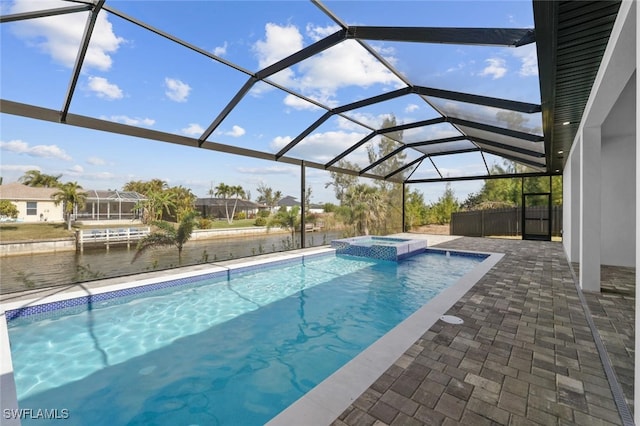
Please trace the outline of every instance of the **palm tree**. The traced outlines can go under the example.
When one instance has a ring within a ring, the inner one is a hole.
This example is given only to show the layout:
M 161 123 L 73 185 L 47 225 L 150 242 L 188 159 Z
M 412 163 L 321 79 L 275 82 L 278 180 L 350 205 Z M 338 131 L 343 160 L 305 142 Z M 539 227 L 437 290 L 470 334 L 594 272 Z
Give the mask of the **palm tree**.
M 67 226 L 68 230 L 71 230 L 71 221 L 73 213 L 76 208 L 84 208 L 88 194 L 80 190 L 84 189 L 76 182 L 68 182 L 59 186 L 59 190 L 52 195 L 55 205 L 64 204 L 64 211 L 67 218 Z
M 154 191 L 158 192 L 166 190 L 168 186 L 166 182 L 160 179 L 155 178 L 149 181 L 131 181 L 126 183 L 123 188 L 124 191 L 130 191 L 137 192 L 141 194 L 146 195 L 150 192 Z
M 135 262 L 143 253 L 152 248 L 163 246 L 177 246 L 179 259 L 180 260 L 184 244 L 190 239 L 196 224 L 195 218 L 197 213 L 192 211 L 184 216 L 180 222 L 177 228 L 171 223 L 163 221 L 156 221 L 152 224 L 159 229 L 146 236 L 138 242 L 137 249 L 131 262 Z
M 357 234 L 364 235 L 369 235 L 371 229 L 378 230 L 380 225 L 384 220 L 386 214 L 387 206 L 384 202 L 382 195 L 382 191 L 377 188 L 363 184 L 360 184 L 348 189 L 345 195 L 345 204 L 349 206 L 352 214 L 351 220 Z
M 232 210 L 231 217 L 227 216 L 228 223 L 231 224 L 235 215 L 235 213 L 237 206 L 238 199 L 245 196 L 245 192 L 242 186 L 238 185 L 236 186 L 230 186 L 229 189 L 229 195 L 235 197 L 234 205 Z
M 31 187 L 45 187 L 49 188 L 58 187 L 60 184 L 59 179 L 61 178 L 62 174 L 56 176 L 44 174 L 39 171 L 40 170 L 28 170 L 23 176 L 19 178 L 19 182 Z
M 278 202 L 282 197 L 282 192 L 278 190 L 274 192 L 272 188 L 267 186 L 261 182 L 257 190 L 260 195 L 256 201 L 260 203 L 264 204 L 268 207 L 270 212 L 274 212 L 273 211 Z
M 275 215 L 269 222 L 268 227 L 277 226 L 290 230 L 292 238 L 292 244 L 296 245 L 295 244 L 295 230 L 300 224 L 299 206 L 294 206 L 288 210 L 284 208 Z
M 172 194 L 175 210 L 175 215 L 177 222 L 180 222 L 183 217 L 187 214 L 194 210 L 195 201 L 197 197 L 191 192 L 191 189 L 180 186 L 174 186 L 167 191 Z
M 216 196 L 224 199 L 225 207 L 225 212 L 228 223 L 233 223 L 229 219 L 228 205 L 227 198 L 232 192 L 232 187 L 222 182 L 216 186 L 215 190 L 215 194 Z
M 148 202 L 151 212 L 151 217 L 155 220 L 161 220 L 164 210 L 169 216 L 171 213 L 171 209 L 174 209 L 176 207 L 175 198 L 175 194 L 170 191 L 166 190 L 157 191 L 153 190 L 147 194 Z

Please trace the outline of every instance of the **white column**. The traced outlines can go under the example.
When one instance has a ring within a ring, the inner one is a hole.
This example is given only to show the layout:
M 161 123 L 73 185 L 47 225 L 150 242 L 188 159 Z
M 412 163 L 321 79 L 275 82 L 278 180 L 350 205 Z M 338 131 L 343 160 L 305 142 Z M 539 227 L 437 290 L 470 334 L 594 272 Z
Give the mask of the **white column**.
M 640 110 L 640 85 L 638 81 L 638 70 L 640 67 L 640 43 L 637 42 L 638 33 L 640 26 L 640 15 L 637 11 L 637 6 L 634 10 L 636 17 L 636 67 L 635 71 L 636 85 L 636 196 L 636 241 L 635 245 L 636 259 L 636 271 L 635 275 L 636 279 L 635 283 L 636 293 L 640 286 L 640 275 L 638 272 L 640 269 L 640 166 L 640 145 L 637 140 L 640 135 L 640 122 L 638 119 L 638 113 Z M 638 373 L 640 364 L 640 298 L 636 297 L 635 313 L 635 343 L 634 347 L 635 351 L 634 400 L 634 419 L 636 424 L 640 424 L 640 374 Z
M 580 155 L 580 250 L 579 281 L 583 291 L 600 292 L 600 272 L 601 205 L 601 127 L 584 127 L 582 133 Z
M 581 239 L 580 228 L 581 188 L 580 170 L 581 142 L 576 147 L 570 160 L 571 162 L 571 192 L 572 196 L 570 201 L 572 206 L 570 214 L 571 214 L 571 220 L 569 225 L 571 228 L 571 251 L 570 255 L 572 263 L 580 260 L 580 243 Z

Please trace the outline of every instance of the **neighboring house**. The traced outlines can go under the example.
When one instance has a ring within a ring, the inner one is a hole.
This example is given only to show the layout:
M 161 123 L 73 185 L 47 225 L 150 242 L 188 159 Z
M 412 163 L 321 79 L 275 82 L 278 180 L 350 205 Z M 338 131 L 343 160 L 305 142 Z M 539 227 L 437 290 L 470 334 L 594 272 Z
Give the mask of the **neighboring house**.
M 320 204 L 310 204 L 308 213 L 316 214 L 320 214 L 324 213 L 324 206 Z
M 16 222 L 64 222 L 63 202 L 56 206 L 51 196 L 59 190 L 56 188 L 32 187 L 17 182 L 0 185 L 0 200 L 7 200 L 13 203 L 17 208 L 19 212 Z M 5 217 L 0 217 L 1 222 L 11 221 L 13 220 Z
M 198 198 L 195 203 L 195 208 L 201 213 L 203 218 L 209 218 L 226 219 L 226 208 L 227 208 L 230 216 L 236 202 L 236 198 Z M 255 217 L 259 210 L 263 210 L 268 209 L 266 205 L 247 200 L 238 199 L 235 211 L 236 216 L 240 212 L 244 212 L 247 218 L 251 218 Z M 227 206 L 225 209 L 225 201 Z
M 288 212 L 292 207 L 296 206 L 300 207 L 301 205 L 299 201 L 295 197 L 291 196 L 286 196 L 279 200 L 277 204 L 278 208 L 284 206 Z M 310 204 L 308 213 L 324 213 L 324 209 L 322 205 L 316 204 Z
M 300 204 L 301 203 L 297 201 L 296 197 L 290 196 L 285 196 L 279 200 L 277 204 L 278 208 L 283 207 L 285 207 L 287 211 L 290 211 L 293 207 L 298 206 L 299 208 Z
M 140 219 L 142 214 L 141 203 L 147 200 L 144 195 L 131 191 L 105 190 L 83 190 L 87 195 L 84 209 L 78 209 L 75 219 L 84 221 L 121 220 L 133 220 Z

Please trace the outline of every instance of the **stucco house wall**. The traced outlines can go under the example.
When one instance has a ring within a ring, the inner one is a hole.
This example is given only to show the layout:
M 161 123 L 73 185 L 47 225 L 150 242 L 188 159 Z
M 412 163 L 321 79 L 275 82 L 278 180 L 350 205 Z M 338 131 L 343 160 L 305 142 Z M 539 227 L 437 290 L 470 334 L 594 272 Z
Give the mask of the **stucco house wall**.
M 17 208 L 19 212 L 16 221 L 28 223 L 43 222 L 64 222 L 64 215 L 62 202 L 56 206 L 51 196 L 59 190 L 55 188 L 46 188 L 30 187 L 16 182 L 3 185 L 0 185 L 0 200 L 7 200 L 13 203 Z M 1 218 L 1 220 L 6 222 L 8 218 Z

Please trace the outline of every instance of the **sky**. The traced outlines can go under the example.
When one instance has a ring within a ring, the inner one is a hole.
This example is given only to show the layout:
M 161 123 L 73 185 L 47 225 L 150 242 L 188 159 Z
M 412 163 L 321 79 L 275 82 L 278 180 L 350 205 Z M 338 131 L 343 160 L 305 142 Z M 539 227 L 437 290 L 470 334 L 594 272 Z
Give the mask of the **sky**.
M 217 61 L 152 34 L 111 13 L 100 13 L 68 112 L 198 139 L 248 79 L 248 72 L 256 72 L 337 31 L 338 25 L 310 1 L 144 1 L 106 0 L 107 5 L 216 56 Z M 36 169 L 46 174 L 61 175 L 61 182 L 76 181 L 86 189 L 121 189 L 127 181 L 160 178 L 170 186 L 185 186 L 201 198 L 219 184 L 240 185 L 255 199 L 260 184 L 300 199 L 300 166 L 164 143 L 14 116 L 0 113 L 0 173 L 4 183 L 15 182 L 28 170 Z M 368 41 L 368 45 L 414 84 L 534 103 L 540 103 L 535 44 L 518 48 Z M 84 12 L 1 24 L 0 94 L 3 99 L 61 110 L 67 93 L 78 48 L 88 14 Z M 322 4 L 348 25 L 533 28 L 531 1 L 422 1 L 327 1 Z M 354 40 L 347 40 L 270 77 L 273 82 L 333 108 L 403 87 L 404 83 Z M 208 141 L 271 153 L 278 152 L 326 111 L 314 104 L 264 83 L 257 83 L 215 130 Z M 312 132 L 286 156 L 325 163 L 392 117 L 398 125 L 440 116 L 421 97 L 410 95 L 348 112 L 349 119 L 334 116 Z M 497 156 L 474 153 L 424 161 L 412 174 L 413 179 L 476 174 L 501 159 Z M 312 203 L 335 202 L 328 171 L 306 168 L 306 184 L 312 188 Z M 1 1 L 2 15 L 78 4 L 55 0 Z M 446 124 L 404 131 L 403 137 L 407 142 L 456 135 L 457 131 Z M 433 99 L 441 108 L 484 116 L 496 112 Z M 411 185 L 422 193 L 428 203 L 436 200 L 444 190 L 444 184 Z M 482 182 L 454 182 L 454 193 L 461 200 L 481 187 Z M 367 165 L 364 146 L 345 158 L 354 164 Z M 537 129 L 540 117 L 533 116 L 526 126 Z M 423 154 L 410 150 L 406 162 Z

